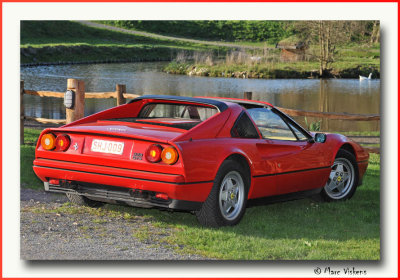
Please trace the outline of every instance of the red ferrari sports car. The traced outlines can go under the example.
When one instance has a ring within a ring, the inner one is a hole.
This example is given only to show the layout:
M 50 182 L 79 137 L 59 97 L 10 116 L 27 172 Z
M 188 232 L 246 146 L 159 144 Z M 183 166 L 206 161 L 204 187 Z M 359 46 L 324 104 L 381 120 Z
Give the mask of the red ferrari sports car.
M 46 191 L 65 193 L 72 202 L 90 206 L 98 206 L 104 203 L 121 203 L 134 206 L 176 209 L 194 212 L 202 225 L 214 227 L 238 224 L 243 216 L 247 206 L 261 202 L 316 196 L 326 201 L 346 200 L 352 197 L 367 168 L 369 155 L 361 146 L 342 135 L 337 134 L 309 133 L 292 119 L 267 102 L 220 98 L 199 98 L 149 95 L 137 98 L 126 104 L 103 111 L 58 128 L 44 129 L 38 140 L 33 168 L 38 177 L 42 180 Z

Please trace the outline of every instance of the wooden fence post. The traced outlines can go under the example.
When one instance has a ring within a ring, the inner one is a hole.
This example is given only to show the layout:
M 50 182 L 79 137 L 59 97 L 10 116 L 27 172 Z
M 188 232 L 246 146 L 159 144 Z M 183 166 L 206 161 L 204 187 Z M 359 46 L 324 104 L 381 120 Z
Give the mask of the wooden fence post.
M 117 84 L 116 86 L 117 102 L 117 106 L 121 105 L 126 103 L 126 100 L 123 94 L 126 93 L 126 85 L 122 84 Z
M 24 90 L 24 81 L 20 81 L 20 145 L 23 145 L 24 143 L 24 116 L 25 118 L 24 111 L 24 104 L 23 100 Z
M 244 92 L 244 99 L 251 100 L 252 100 L 252 92 Z
M 73 90 L 75 93 L 74 108 L 70 109 L 66 108 L 66 122 L 67 124 L 84 117 L 85 99 L 85 90 L 84 81 L 73 79 L 68 79 L 67 82 L 67 90 Z

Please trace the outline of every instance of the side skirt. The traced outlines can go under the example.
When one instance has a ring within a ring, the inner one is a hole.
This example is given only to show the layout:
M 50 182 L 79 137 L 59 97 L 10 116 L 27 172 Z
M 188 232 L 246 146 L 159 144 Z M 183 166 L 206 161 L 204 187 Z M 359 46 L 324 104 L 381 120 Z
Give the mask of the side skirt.
M 321 188 L 317 188 L 315 189 L 286 194 L 273 196 L 259 198 L 253 199 L 248 200 L 247 207 L 250 207 L 264 205 L 280 202 L 295 200 L 306 198 L 320 193 L 322 191 L 323 187 Z

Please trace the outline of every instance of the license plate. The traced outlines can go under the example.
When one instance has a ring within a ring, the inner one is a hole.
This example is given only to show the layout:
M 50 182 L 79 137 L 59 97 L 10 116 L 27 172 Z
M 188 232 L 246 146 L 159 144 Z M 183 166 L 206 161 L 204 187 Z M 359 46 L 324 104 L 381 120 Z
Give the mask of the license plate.
M 91 151 L 95 152 L 99 152 L 113 154 L 122 155 L 124 146 L 124 142 L 119 142 L 103 140 L 94 139 L 92 142 Z

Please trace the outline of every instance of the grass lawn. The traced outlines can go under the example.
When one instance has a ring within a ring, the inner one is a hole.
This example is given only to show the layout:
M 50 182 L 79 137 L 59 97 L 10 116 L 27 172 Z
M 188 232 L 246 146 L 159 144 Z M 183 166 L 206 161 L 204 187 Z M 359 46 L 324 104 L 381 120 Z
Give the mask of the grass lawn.
M 125 219 L 134 219 L 139 216 L 148 218 L 150 222 L 143 227 L 140 233 L 133 233 L 137 237 L 143 240 L 153 240 L 167 245 L 182 253 L 193 253 L 216 259 L 239 260 L 380 260 L 380 155 L 371 154 L 368 169 L 363 182 L 351 200 L 338 203 L 321 203 L 306 199 L 249 208 L 240 224 L 234 227 L 227 227 L 216 229 L 203 228 L 197 222 L 195 216 L 188 213 L 163 211 L 111 205 L 98 209 L 92 209 L 84 207 L 72 207 L 68 204 L 52 211 L 69 213 L 79 211 L 87 212 L 92 215 L 117 217 Z M 25 129 L 25 142 L 29 144 L 21 146 L 21 183 L 23 187 L 42 189 L 42 183 L 37 179 L 32 170 L 32 163 L 34 156 L 34 144 L 40 131 L 30 129 Z M 168 234 L 152 234 L 155 227 L 168 230 Z
M 42 181 L 37 178 L 33 171 L 32 167 L 34 158 L 36 142 L 38 138 L 41 130 L 26 128 L 24 130 L 24 142 L 25 144 L 20 147 L 20 156 L 21 162 L 20 171 L 21 187 L 36 189 L 43 189 L 43 185 Z
M 219 51 L 223 53 L 227 50 L 225 47 L 210 46 L 201 44 L 163 39 L 158 39 L 121 32 L 86 26 L 76 22 L 66 21 L 22 21 L 21 26 L 21 63 L 42 62 L 75 61 L 83 61 L 121 59 L 129 60 L 133 58 L 146 60 L 159 59 L 171 59 L 171 56 L 175 58 L 177 52 L 184 51 Z
M 21 27 L 21 47 L 26 47 L 30 46 L 34 47 L 55 46 L 61 45 L 70 46 L 88 45 L 99 46 L 134 47 L 135 46 L 161 46 L 194 50 L 200 50 L 210 47 L 202 44 L 162 39 L 157 39 L 145 36 L 135 35 L 117 31 L 113 31 L 100 28 L 86 26 L 76 22 L 66 21 L 23 21 Z

